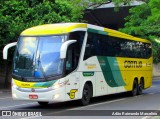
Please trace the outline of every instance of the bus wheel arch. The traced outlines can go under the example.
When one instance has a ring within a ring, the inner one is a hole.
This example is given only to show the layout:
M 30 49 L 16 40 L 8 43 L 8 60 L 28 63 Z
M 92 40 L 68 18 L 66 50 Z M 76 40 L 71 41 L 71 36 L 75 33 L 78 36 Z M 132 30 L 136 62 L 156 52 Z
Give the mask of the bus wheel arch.
M 90 99 L 93 95 L 93 85 L 91 81 L 87 81 L 84 85 L 83 89 L 82 90 L 82 98 L 80 100 L 80 104 L 84 106 L 89 104 L 90 100 Z

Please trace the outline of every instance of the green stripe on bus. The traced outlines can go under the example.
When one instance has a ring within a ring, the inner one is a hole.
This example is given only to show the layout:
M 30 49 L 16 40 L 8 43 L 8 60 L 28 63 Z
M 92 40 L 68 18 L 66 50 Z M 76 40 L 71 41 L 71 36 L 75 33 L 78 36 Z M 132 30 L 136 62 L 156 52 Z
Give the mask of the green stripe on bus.
M 125 86 L 126 85 L 124 81 L 123 80 L 120 70 L 118 65 L 115 65 L 116 58 L 112 57 L 109 57 L 99 56 L 97 57 L 101 68 L 106 82 L 110 87 L 111 87 Z
M 34 85 L 34 87 L 49 87 L 53 85 L 57 80 L 52 80 L 54 81 L 43 82 L 39 82 Z
M 108 33 L 104 31 L 97 30 L 89 28 L 88 29 L 87 31 L 89 32 L 96 33 L 104 35 L 108 35 Z

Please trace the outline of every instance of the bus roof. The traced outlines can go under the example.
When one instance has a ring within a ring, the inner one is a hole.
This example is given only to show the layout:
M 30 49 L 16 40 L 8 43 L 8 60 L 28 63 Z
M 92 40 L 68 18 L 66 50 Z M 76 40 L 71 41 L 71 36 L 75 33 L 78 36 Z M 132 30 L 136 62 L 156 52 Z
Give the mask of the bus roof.
M 24 30 L 21 34 L 23 36 L 40 36 L 47 35 L 60 34 L 64 34 L 72 31 L 73 30 L 78 29 L 76 30 L 80 29 L 79 30 L 83 28 L 87 29 L 85 28 L 87 28 L 87 24 L 83 23 L 59 23 L 55 24 L 49 24 L 41 25 L 29 28 L 29 29 Z
M 137 41 L 146 42 L 150 43 L 150 41 L 143 39 L 132 36 L 118 31 L 107 28 L 102 27 L 94 25 L 83 23 L 57 23 L 55 24 L 49 24 L 41 25 L 29 28 L 25 30 L 21 33 L 21 36 L 41 36 L 57 34 L 63 34 L 68 33 L 73 31 L 77 31 L 91 29 L 98 32 L 99 34 L 99 32 L 103 32 L 103 34 L 106 34 L 110 36 L 118 37 L 126 39 L 134 40 Z

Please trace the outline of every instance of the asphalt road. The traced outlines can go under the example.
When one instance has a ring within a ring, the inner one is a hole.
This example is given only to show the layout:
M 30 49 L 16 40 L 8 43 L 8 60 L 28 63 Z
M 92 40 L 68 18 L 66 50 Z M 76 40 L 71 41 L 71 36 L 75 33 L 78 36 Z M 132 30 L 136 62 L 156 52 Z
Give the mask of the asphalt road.
M 117 94 L 105 96 L 98 97 L 94 98 L 91 100 L 91 104 L 87 106 L 79 106 L 77 102 L 77 101 L 66 102 L 62 103 L 52 103 L 50 104 L 46 107 L 41 106 L 36 102 L 26 101 L 22 101 L 12 100 L 11 93 L 9 92 L 0 92 L 0 110 L 8 110 L 29 111 L 42 112 L 43 117 L 18 117 L 18 118 L 26 118 L 24 119 L 35 118 L 37 119 L 42 118 L 50 118 L 55 119 L 53 118 L 64 119 L 64 118 L 75 119 L 75 118 L 82 119 L 86 118 L 93 119 L 102 118 L 106 119 L 110 119 L 114 118 L 119 119 L 125 119 L 123 118 L 130 119 L 149 119 L 151 118 L 160 119 L 160 117 L 154 116 L 142 115 L 144 116 L 105 116 L 109 113 L 111 113 L 112 114 L 116 112 L 120 112 L 121 115 L 124 110 L 126 114 L 128 109 L 129 113 L 130 112 L 134 111 L 134 113 L 139 110 L 153 110 L 153 114 L 156 110 L 160 110 L 160 79 L 156 78 L 158 79 L 153 79 L 153 84 L 151 88 L 144 90 L 142 95 L 131 97 L 126 93 Z M 95 116 L 97 115 L 104 115 L 102 116 Z M 67 116 L 70 115 L 70 114 L 75 116 Z M 17 118 L 16 116 L 12 118 Z M 9 117 L 5 117 L 6 118 L 11 118 Z M 88 116 L 85 115 L 90 115 Z M 0 118 L 5 118 L 1 117 Z

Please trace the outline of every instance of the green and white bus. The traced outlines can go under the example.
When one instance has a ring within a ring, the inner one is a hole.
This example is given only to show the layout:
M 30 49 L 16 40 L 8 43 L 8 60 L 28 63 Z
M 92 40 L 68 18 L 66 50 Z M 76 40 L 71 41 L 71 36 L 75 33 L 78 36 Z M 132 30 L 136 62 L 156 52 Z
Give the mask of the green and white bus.
M 97 26 L 84 23 L 61 23 L 57 24 L 47 24 L 34 27 L 24 30 L 20 35 L 18 42 L 6 45 L 3 51 L 3 55 L 4 59 L 7 59 L 7 53 L 8 49 L 16 44 L 16 48 L 14 56 L 12 78 L 12 98 L 18 100 L 26 100 L 37 101 L 41 105 L 45 105 L 51 102 L 60 102 L 74 100 L 80 100 L 81 104 L 85 105 L 89 104 L 91 97 L 106 95 L 124 92 L 129 92 L 133 95 L 141 94 L 143 89 L 149 88 L 152 84 L 152 49 L 151 43 L 147 40 L 135 37 L 113 30 Z

